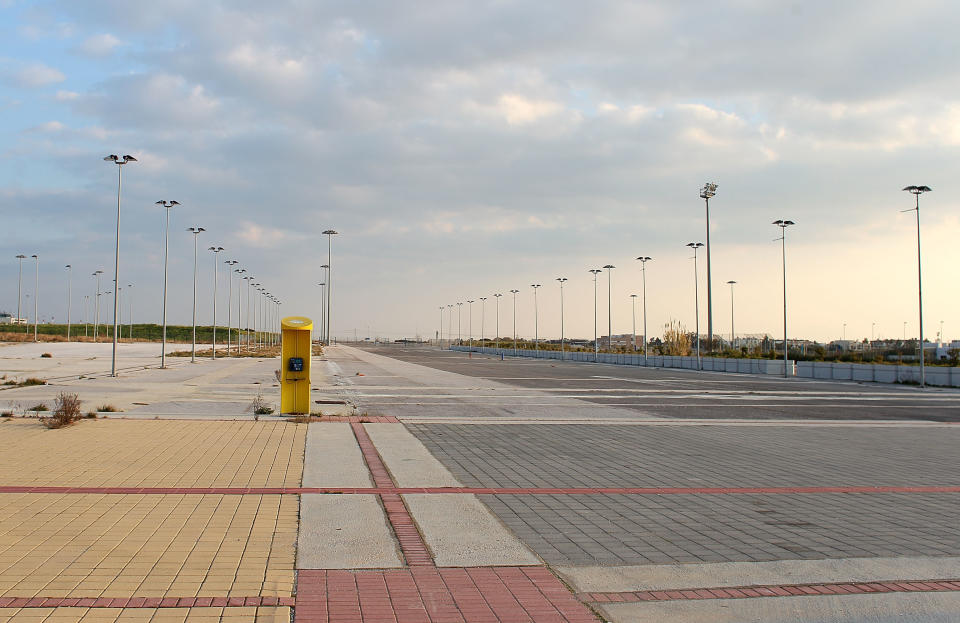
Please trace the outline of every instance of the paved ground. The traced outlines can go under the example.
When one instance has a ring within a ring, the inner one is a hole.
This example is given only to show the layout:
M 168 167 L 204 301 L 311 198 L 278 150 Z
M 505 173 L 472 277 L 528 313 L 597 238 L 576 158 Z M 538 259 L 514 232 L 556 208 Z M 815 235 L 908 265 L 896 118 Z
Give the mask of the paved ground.
M 956 466 L 958 392 L 754 377 L 489 358 L 422 349 L 336 347 L 314 362 L 317 408 L 355 416 L 301 425 L 275 416 L 254 420 L 248 406 L 257 392 L 276 404 L 275 359 L 171 361 L 171 369 L 157 370 L 156 345 L 124 345 L 120 378 L 102 375 L 108 345 L 23 345 L 0 348 L 0 374 L 47 376 L 52 385 L 0 390 L 0 409 L 50 399 L 60 390 L 78 392 L 87 405 L 110 401 L 124 411 L 55 431 L 27 417 L 0 420 L 0 621 L 188 620 L 307 621 L 553 621 L 956 621 L 960 616 L 960 472 Z

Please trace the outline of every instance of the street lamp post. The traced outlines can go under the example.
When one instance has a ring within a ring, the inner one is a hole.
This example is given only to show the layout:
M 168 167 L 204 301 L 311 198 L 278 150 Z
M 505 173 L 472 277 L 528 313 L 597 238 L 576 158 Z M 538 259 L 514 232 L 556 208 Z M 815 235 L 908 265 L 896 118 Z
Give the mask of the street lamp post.
M 198 265 L 197 263 L 198 257 L 197 253 L 198 249 L 197 244 L 198 234 L 206 230 L 201 227 L 191 227 L 186 230 L 194 235 L 194 259 L 193 282 L 192 326 L 192 340 L 191 363 L 195 363 L 196 347 L 196 307 L 197 283 Z
M 207 249 L 214 253 L 214 265 L 215 269 L 214 274 L 213 303 L 213 321 L 212 344 L 212 359 L 216 360 L 216 333 L 217 323 L 216 318 L 218 283 L 218 257 L 220 252 L 224 251 L 224 247 L 212 246 Z
M 68 291 L 67 330 L 67 341 L 70 342 L 71 332 L 71 323 L 72 301 L 72 265 L 66 265 L 65 267 L 68 272 Z
M 634 353 L 637 351 L 636 344 L 636 299 L 638 295 L 634 294 L 631 294 L 632 322 L 632 329 L 631 342 L 632 350 Z
M 128 340 L 132 342 L 133 313 L 133 295 L 132 291 L 133 285 L 128 283 L 128 296 L 129 300 L 128 307 L 129 312 L 128 317 Z
M 89 337 L 89 331 L 88 333 L 89 326 L 88 305 L 89 299 L 89 295 L 84 295 L 83 321 L 84 325 L 84 338 Z
M 710 233 L 710 224 L 709 201 L 711 197 L 715 196 L 717 187 L 717 183 L 705 183 L 700 192 L 700 197 L 705 200 L 706 208 L 706 245 L 707 267 L 707 303 L 708 325 L 708 350 L 712 352 L 714 347 L 713 340 L 712 305 L 712 275 Z
M 246 317 L 246 322 L 247 324 L 245 334 L 246 351 L 250 353 L 251 347 L 251 343 L 250 339 L 251 335 L 251 299 L 250 294 L 251 284 L 254 279 L 254 277 L 248 273 L 243 279 L 247 282 L 246 309 L 247 312 Z
M 461 301 L 456 303 L 458 315 L 457 333 L 458 337 L 458 346 L 462 345 L 461 322 L 461 309 L 463 304 Z
M 230 356 L 232 325 L 232 287 L 234 267 L 239 261 L 233 260 L 228 260 L 224 262 L 228 267 L 228 329 L 227 352 L 227 356 Z
M 481 302 L 481 326 L 480 347 L 480 351 L 483 352 L 484 345 L 485 323 L 485 302 L 488 297 L 478 297 Z
M 452 347 L 453 344 L 452 339 L 452 312 L 454 305 L 452 304 L 447 304 L 448 314 L 448 344 Z
M 328 236 L 328 247 L 327 278 L 325 279 L 326 287 L 326 295 L 327 299 L 325 324 L 326 322 L 326 337 L 328 345 L 331 340 L 331 309 L 332 287 L 332 236 L 338 234 L 336 230 L 329 229 L 321 233 Z
M 735 347 L 734 341 L 735 343 L 734 308 L 734 285 L 738 282 L 731 280 L 726 283 L 730 285 L 731 307 L 731 348 Z
M 113 340 L 111 362 L 111 376 L 116 376 L 116 353 L 118 336 L 119 304 L 119 293 L 120 289 L 119 280 L 119 245 L 120 223 L 122 166 L 131 162 L 136 162 L 137 159 L 129 155 L 124 155 L 122 158 L 112 154 L 104 157 L 104 160 L 115 163 L 118 167 L 117 217 L 116 222 L 115 252 L 114 301 L 114 321 Z
M 598 315 L 597 304 L 597 275 L 603 270 L 597 269 L 590 269 L 589 272 L 593 274 L 594 278 L 594 340 L 595 362 L 599 361 L 598 360 L 599 348 L 597 332 L 597 319 Z
M 99 299 L 101 295 L 100 289 L 101 285 L 100 275 L 104 274 L 102 270 L 98 270 L 91 274 L 96 278 L 96 286 L 95 309 L 94 318 L 95 322 L 94 333 L 94 341 L 98 343 L 99 313 Z
M 499 350 L 499 303 L 503 293 L 495 293 L 494 295 L 496 302 L 495 325 L 495 348 Z
M 785 234 L 786 228 L 795 224 L 793 221 L 780 219 L 771 223 L 781 228 L 782 233 L 780 238 L 776 239 L 782 241 L 782 259 L 783 281 L 783 310 L 784 332 L 784 378 L 788 377 L 788 355 L 787 332 L 787 307 L 786 284 L 785 253 Z
M 38 343 L 38 310 L 39 288 L 39 254 L 34 254 L 30 256 L 35 260 L 35 286 L 34 301 L 35 305 L 34 318 L 34 341 Z
M 443 349 L 443 340 L 442 342 L 443 334 L 443 311 L 445 307 L 443 305 L 439 306 L 440 316 L 440 327 L 438 335 L 438 343 L 442 351 Z
M 516 289 L 511 289 L 509 293 L 513 294 L 513 334 L 514 356 L 517 356 L 518 352 L 517 347 L 516 316 L 516 294 L 520 291 Z
M 917 235 L 918 280 L 919 347 L 920 371 L 920 382 L 921 388 L 925 388 L 925 370 L 924 366 L 925 362 L 923 329 L 922 284 L 921 255 L 920 221 L 919 216 L 919 196 L 924 193 L 933 190 L 929 187 L 924 185 L 912 185 L 904 188 L 903 190 L 915 195 L 915 208 L 906 211 L 916 211 Z
M 18 278 L 18 291 L 17 314 L 17 324 L 21 324 L 21 318 L 22 284 L 22 262 L 27 256 L 24 254 L 19 254 L 15 256 L 18 260 L 19 267 Z
M 616 267 L 610 264 L 609 264 L 602 267 L 608 271 L 608 350 L 613 353 L 612 342 L 612 270 Z
M 537 292 L 541 285 L 542 284 L 531 284 L 532 289 L 533 288 L 535 308 L 535 353 L 539 351 L 538 344 L 539 346 L 538 325 L 538 305 Z
M 164 252 L 164 268 L 163 289 L 162 312 L 162 339 L 161 362 L 161 369 L 165 368 L 166 332 L 166 314 L 167 292 L 168 270 L 169 233 L 170 209 L 175 206 L 180 205 L 178 201 L 171 201 L 161 200 L 154 203 L 165 208 Z
M 645 264 L 653 258 L 646 256 L 641 256 L 635 259 L 642 262 L 642 287 L 643 309 L 643 325 L 644 347 L 644 365 L 647 366 L 648 351 L 649 337 L 647 331 L 647 299 L 646 295 Z
M 236 351 L 238 358 L 240 354 L 242 334 L 242 302 L 243 286 L 242 282 L 244 278 L 243 276 L 247 271 L 241 268 L 242 269 L 235 269 L 232 271 L 238 275 L 238 281 L 237 322 L 238 326 L 236 344 Z
M 469 346 L 472 350 L 472 305 L 476 300 L 468 300 L 468 338 Z
M 329 264 L 324 264 L 320 266 L 324 271 L 324 280 L 321 284 L 321 342 L 326 343 L 327 339 L 326 332 L 326 325 L 325 321 L 326 315 L 326 299 L 328 295 L 328 290 L 326 287 L 329 276 Z
M 564 284 L 568 279 L 564 277 L 559 277 L 555 279 L 559 282 L 560 288 L 560 306 L 561 328 L 561 360 L 565 359 L 565 343 L 564 320 L 564 305 L 563 288 Z
M 697 369 L 702 370 L 701 349 L 699 327 L 699 305 L 698 282 L 697 250 L 705 245 L 699 242 L 692 242 L 685 245 L 693 249 L 694 253 L 695 275 L 695 313 L 696 317 L 695 321 L 696 339 Z

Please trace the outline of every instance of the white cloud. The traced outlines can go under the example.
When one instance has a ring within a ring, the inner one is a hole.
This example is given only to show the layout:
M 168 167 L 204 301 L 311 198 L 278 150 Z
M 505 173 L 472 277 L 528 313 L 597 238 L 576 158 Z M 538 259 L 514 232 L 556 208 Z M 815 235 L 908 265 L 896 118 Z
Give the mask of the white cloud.
M 497 109 L 510 125 L 522 125 L 535 122 L 558 113 L 563 110 L 563 106 L 557 102 L 545 99 L 533 99 L 515 94 L 503 94 L 498 100 Z
M 59 101 L 69 101 L 77 99 L 79 97 L 79 93 L 71 91 L 59 90 L 56 94 L 55 98 Z
M 63 73 L 56 69 L 39 62 L 32 62 L 24 65 L 13 72 L 11 77 L 18 86 L 30 88 L 38 88 L 65 81 L 66 77 Z
M 121 40 L 114 36 L 108 33 L 89 36 L 78 46 L 78 50 L 82 53 L 89 56 L 96 57 L 108 56 L 113 52 L 115 48 L 123 44 Z

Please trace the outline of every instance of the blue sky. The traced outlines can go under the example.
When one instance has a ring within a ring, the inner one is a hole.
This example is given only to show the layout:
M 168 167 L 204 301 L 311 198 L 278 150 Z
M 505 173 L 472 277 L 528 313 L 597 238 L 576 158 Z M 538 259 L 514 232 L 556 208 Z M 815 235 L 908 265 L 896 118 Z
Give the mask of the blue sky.
M 335 228 L 335 332 L 389 336 L 434 335 L 438 306 L 519 288 L 518 332 L 533 335 L 531 283 L 540 283 L 541 334 L 560 332 L 555 277 L 568 277 L 567 327 L 572 335 L 592 336 L 592 285 L 588 268 L 614 263 L 614 331 L 630 331 L 630 294 L 639 291 L 638 254 L 650 255 L 648 289 L 651 335 L 672 318 L 693 327 L 693 269 L 684 243 L 704 239 L 703 205 L 696 192 L 706 180 L 720 183 L 712 214 L 715 331 L 729 327 L 728 279 L 738 280 L 738 331 L 780 332 L 780 257 L 771 220 L 790 217 L 788 260 L 791 324 L 798 336 L 833 340 L 847 322 L 848 336 L 901 335 L 904 320 L 916 332 L 914 235 L 905 184 L 929 184 L 935 191 L 923 198 L 927 326 L 960 332 L 956 281 L 958 217 L 954 167 L 960 144 L 960 77 L 956 33 L 960 9 L 948 2 L 663 3 L 649 2 L 278 2 L 157 1 L 150 4 L 10 0 L 0 3 L 0 205 L 3 209 L 0 309 L 16 308 L 16 253 L 41 255 L 41 317 L 65 317 L 65 263 L 76 266 L 75 310 L 94 270 L 112 267 L 116 171 L 101 160 L 108 153 L 131 153 L 141 160 L 125 170 L 121 282 L 134 283 L 136 320 L 157 320 L 162 272 L 162 211 L 152 205 L 160 198 L 182 201 L 172 226 L 170 315 L 173 322 L 189 321 L 193 246 L 185 227 L 204 226 L 203 245 L 220 245 L 286 303 L 285 314 L 317 316 L 324 229 Z M 203 254 L 200 281 L 212 290 L 212 256 Z M 210 321 L 210 293 L 202 292 L 200 316 Z

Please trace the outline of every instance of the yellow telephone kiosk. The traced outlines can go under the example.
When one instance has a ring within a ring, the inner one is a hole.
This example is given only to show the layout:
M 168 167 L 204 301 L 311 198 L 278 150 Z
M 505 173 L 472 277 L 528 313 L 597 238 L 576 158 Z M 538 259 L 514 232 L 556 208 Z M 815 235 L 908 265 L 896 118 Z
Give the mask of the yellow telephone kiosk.
M 281 413 L 300 414 L 309 414 L 311 406 L 310 401 L 310 370 L 312 350 L 311 338 L 312 322 L 309 318 L 293 316 L 282 319 L 281 372 Z

